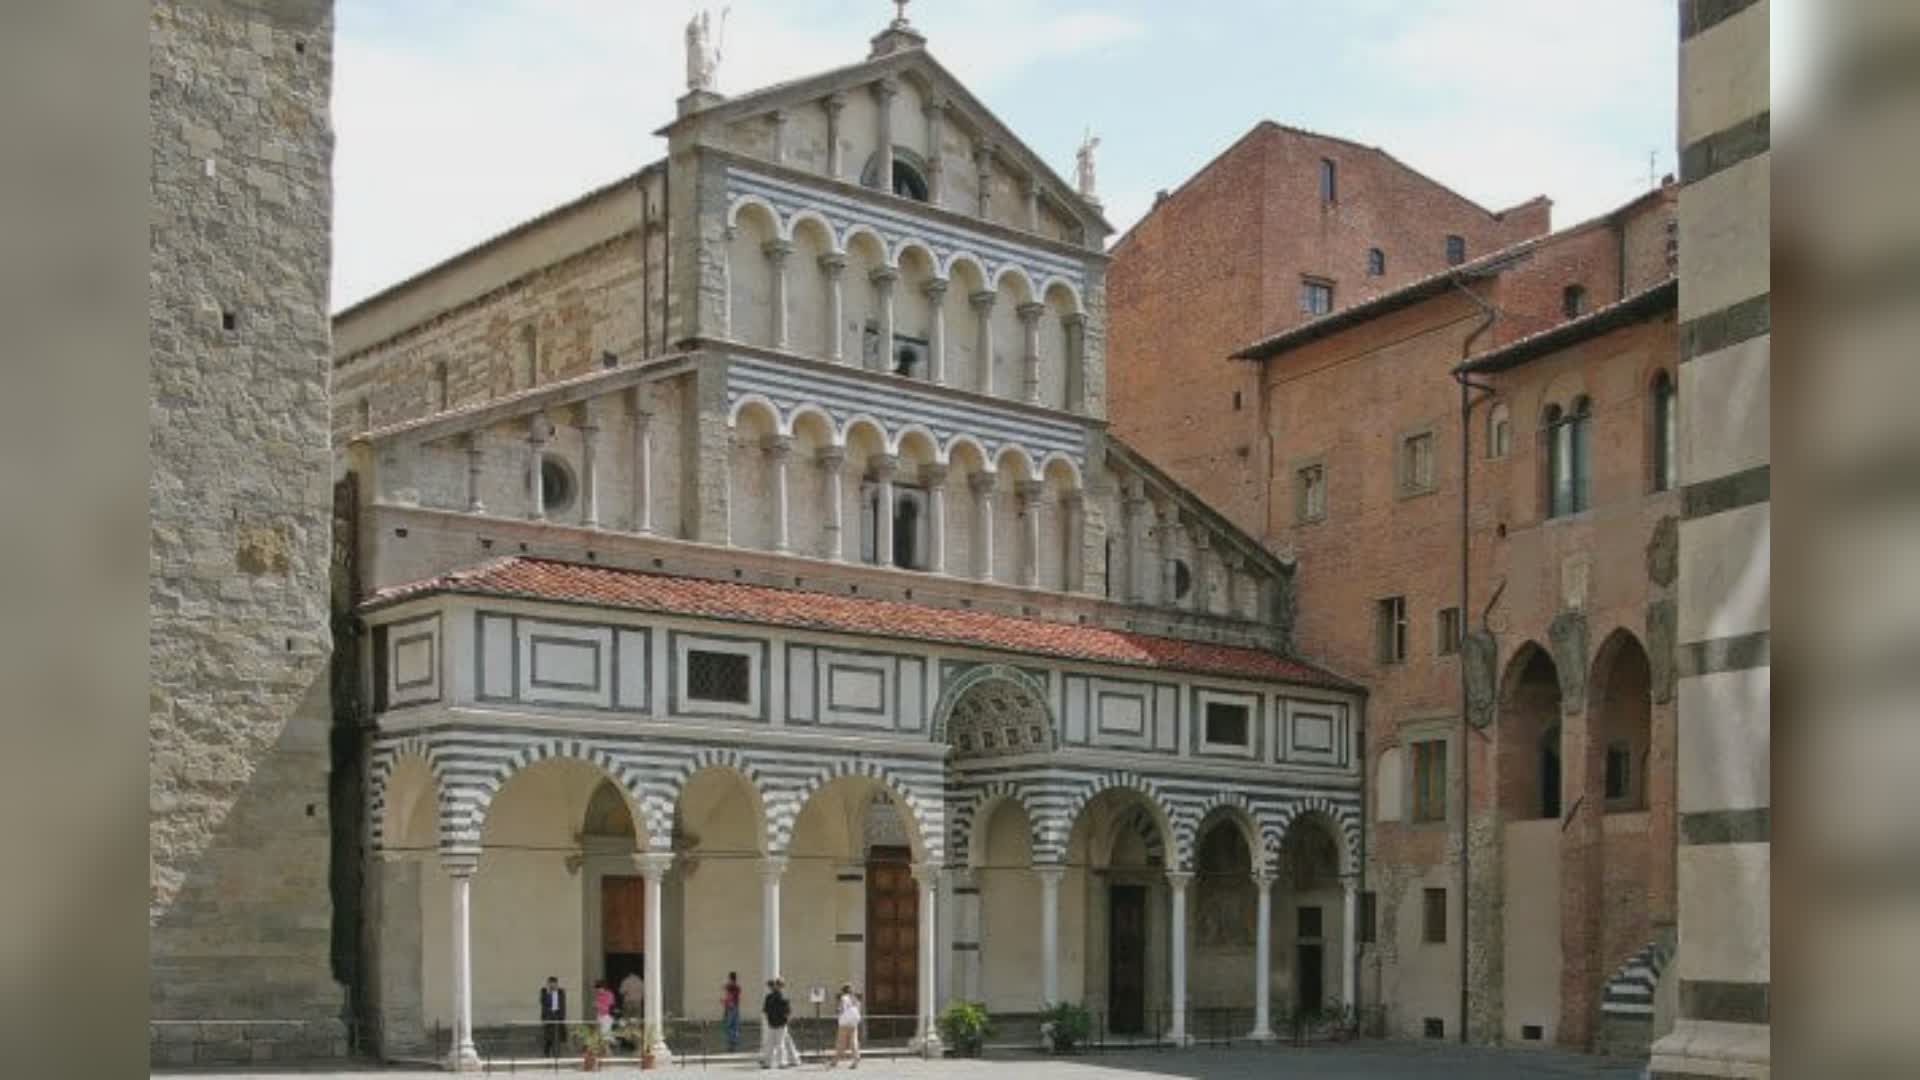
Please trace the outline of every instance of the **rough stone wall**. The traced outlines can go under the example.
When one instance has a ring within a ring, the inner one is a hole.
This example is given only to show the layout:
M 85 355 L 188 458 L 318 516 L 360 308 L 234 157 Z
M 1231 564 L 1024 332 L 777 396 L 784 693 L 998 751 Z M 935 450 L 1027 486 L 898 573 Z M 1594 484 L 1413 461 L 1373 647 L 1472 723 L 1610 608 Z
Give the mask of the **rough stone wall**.
M 1498 217 L 1376 150 L 1267 123 L 1259 126 L 1175 191 L 1116 245 L 1108 277 L 1111 324 L 1105 367 L 1108 412 L 1119 434 L 1245 530 L 1266 536 L 1264 449 L 1256 365 L 1226 360 L 1231 352 L 1304 319 L 1299 308 L 1301 278 L 1311 275 L 1334 283 L 1336 306 L 1345 307 L 1444 268 L 1444 235 L 1464 235 L 1470 258 L 1547 231 L 1547 207 L 1537 202 Z M 1322 156 L 1337 161 L 1338 200 L 1325 206 L 1318 195 L 1318 168 Z M 1386 274 L 1367 275 L 1366 249 L 1377 246 L 1386 251 Z M 1166 389 L 1178 385 L 1183 392 L 1171 400 Z M 1273 525 L 1285 523 L 1276 505 Z
M 328 433 L 331 3 L 317 0 L 262 6 L 217 0 L 157 0 L 150 16 L 150 99 L 153 144 L 151 282 L 150 681 L 151 1005 L 155 1063 L 241 1061 L 345 1052 L 329 899 L 329 686 L 330 442 Z

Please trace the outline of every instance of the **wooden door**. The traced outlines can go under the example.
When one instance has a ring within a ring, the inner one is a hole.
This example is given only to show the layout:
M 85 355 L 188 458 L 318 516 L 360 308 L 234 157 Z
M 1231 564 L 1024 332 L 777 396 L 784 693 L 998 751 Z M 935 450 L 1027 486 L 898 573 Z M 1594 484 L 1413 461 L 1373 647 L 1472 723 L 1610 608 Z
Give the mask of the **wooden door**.
M 907 849 L 873 848 L 867 869 L 866 968 L 866 1014 L 873 1017 L 918 1015 L 918 889 L 910 870 Z
M 601 902 L 602 976 L 618 996 L 621 982 L 629 972 L 645 978 L 645 878 L 638 876 L 607 876 L 602 879 Z M 620 1001 L 622 1009 L 637 1013 L 640 1003 Z M 586 1015 L 591 1015 L 591 992 L 585 998 Z
M 1138 885 L 1114 885 L 1109 888 L 1108 985 L 1109 1028 L 1117 1034 L 1141 1034 L 1145 1027 L 1146 949 L 1147 940 L 1146 887 Z

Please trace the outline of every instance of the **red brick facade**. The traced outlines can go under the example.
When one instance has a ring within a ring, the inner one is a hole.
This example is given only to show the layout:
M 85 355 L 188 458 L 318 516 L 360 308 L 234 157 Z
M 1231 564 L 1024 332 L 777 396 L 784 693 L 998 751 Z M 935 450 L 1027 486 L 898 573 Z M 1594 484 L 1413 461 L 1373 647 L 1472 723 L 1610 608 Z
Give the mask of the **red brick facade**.
M 1470 735 L 1473 867 L 1470 900 L 1471 1037 L 1519 1042 L 1535 1024 L 1542 1039 L 1582 1047 L 1593 1044 L 1604 984 L 1626 958 L 1672 922 L 1674 907 L 1673 551 L 1678 495 L 1655 487 L 1655 377 L 1675 375 L 1677 348 L 1670 292 L 1667 254 L 1672 188 L 1518 250 L 1513 261 L 1466 283 L 1498 316 L 1487 328 L 1482 307 L 1451 284 L 1322 336 L 1245 363 L 1265 398 L 1275 461 L 1265 499 L 1273 508 L 1271 542 L 1299 558 L 1297 639 L 1314 658 L 1370 687 L 1366 741 L 1370 773 L 1368 889 L 1377 895 L 1378 941 L 1362 950 L 1362 1001 L 1384 1003 L 1394 1031 L 1419 1036 L 1430 1017 L 1459 1032 L 1461 660 L 1441 647 L 1441 610 L 1460 606 L 1461 402 L 1451 371 L 1465 357 L 1525 357 L 1524 362 L 1472 376 L 1493 391 L 1475 406 L 1470 424 L 1471 580 L 1466 627 L 1491 634 L 1481 665 L 1491 692 L 1469 710 L 1488 724 Z M 1585 508 L 1549 516 L 1546 409 L 1572 410 L 1588 401 Z M 1416 822 L 1414 743 L 1432 739 L 1446 744 L 1446 815 Z M 1381 657 L 1380 601 L 1404 597 L 1405 656 Z M 1426 942 L 1421 917 L 1425 889 L 1445 889 L 1450 927 L 1445 944 Z M 1567 324 L 1566 287 L 1585 290 L 1565 346 L 1541 349 L 1529 336 Z M 1430 438 L 1431 483 L 1410 485 L 1408 438 Z M 1325 514 L 1307 519 L 1301 469 L 1320 468 Z M 1508 446 L 1497 454 L 1489 422 L 1497 406 L 1508 417 Z M 1607 798 L 1610 747 L 1625 791 Z M 1168 462 L 1186 483 L 1203 478 Z M 1557 790 L 1546 756 L 1558 753 Z
M 1269 508 L 1266 504 L 1268 465 L 1254 371 L 1223 358 L 1254 339 L 1300 322 L 1303 280 L 1310 278 L 1332 285 L 1334 306 L 1341 308 L 1446 268 L 1445 236 L 1461 235 L 1469 259 L 1547 231 L 1550 205 L 1543 197 L 1499 213 L 1486 210 L 1377 149 L 1267 122 L 1260 124 L 1168 196 L 1115 245 L 1107 282 L 1110 316 L 1108 390 L 1114 430 L 1253 535 L 1267 535 Z M 1335 166 L 1333 198 L 1322 198 L 1321 161 Z M 1372 247 L 1384 253 L 1384 274 L 1369 274 Z

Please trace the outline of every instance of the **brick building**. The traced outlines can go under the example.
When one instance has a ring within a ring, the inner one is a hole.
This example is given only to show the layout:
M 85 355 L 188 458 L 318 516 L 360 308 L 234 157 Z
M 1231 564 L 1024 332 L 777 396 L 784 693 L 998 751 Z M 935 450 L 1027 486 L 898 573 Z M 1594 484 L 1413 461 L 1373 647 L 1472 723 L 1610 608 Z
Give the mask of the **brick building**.
M 1289 328 L 1318 312 L 1350 306 L 1466 260 L 1548 231 L 1551 203 L 1542 196 L 1503 211 L 1487 210 L 1379 149 L 1266 121 L 1259 124 L 1179 187 L 1157 199 L 1153 209 L 1113 247 L 1108 279 L 1111 326 L 1108 383 L 1113 429 L 1242 527 L 1262 537 L 1273 529 L 1264 478 L 1273 471 L 1253 370 L 1217 361 L 1249 341 Z
M 1669 184 L 1599 218 L 1482 257 L 1273 336 L 1237 353 L 1266 405 L 1275 462 L 1266 497 L 1275 509 L 1272 541 L 1301 564 L 1299 634 L 1328 651 L 1319 658 L 1370 686 L 1365 756 L 1370 770 L 1361 993 L 1400 1035 L 1457 1037 L 1464 1023 L 1470 1040 L 1647 1049 L 1658 970 L 1673 942 L 1673 588 L 1678 497 L 1673 490 L 1676 347 L 1671 232 L 1675 189 Z M 1462 391 L 1450 371 L 1475 383 L 1467 450 L 1471 581 L 1462 618 Z M 1469 869 L 1461 867 L 1462 791 L 1471 788 Z

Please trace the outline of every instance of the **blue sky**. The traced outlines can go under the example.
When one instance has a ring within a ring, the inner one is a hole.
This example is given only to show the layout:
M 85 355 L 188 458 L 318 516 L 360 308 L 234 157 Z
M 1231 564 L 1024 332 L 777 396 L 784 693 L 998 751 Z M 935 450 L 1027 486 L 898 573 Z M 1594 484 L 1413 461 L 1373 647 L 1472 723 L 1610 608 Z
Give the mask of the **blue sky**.
M 907 12 L 934 54 L 1065 176 L 1084 129 L 1100 135 L 1099 192 L 1121 231 L 1146 210 L 1156 189 L 1176 186 L 1263 118 L 1374 144 L 1492 208 L 1544 193 L 1555 200 L 1555 224 L 1570 224 L 1644 191 L 1650 175 L 1673 171 L 1676 31 L 1673 0 L 1610 0 L 1602 5 L 1546 0 L 1224 0 L 1208 4 L 1137 0 L 913 0 Z M 651 133 L 668 119 L 684 83 L 682 27 L 697 5 L 691 0 L 340 0 L 337 6 L 334 307 L 342 308 L 501 230 L 661 156 L 665 145 Z M 727 20 L 719 89 L 736 92 L 860 59 L 894 11 L 884 0 L 732 0 Z

